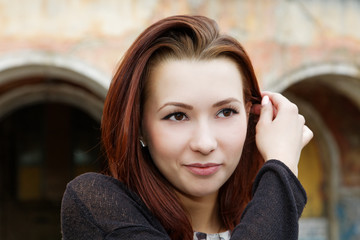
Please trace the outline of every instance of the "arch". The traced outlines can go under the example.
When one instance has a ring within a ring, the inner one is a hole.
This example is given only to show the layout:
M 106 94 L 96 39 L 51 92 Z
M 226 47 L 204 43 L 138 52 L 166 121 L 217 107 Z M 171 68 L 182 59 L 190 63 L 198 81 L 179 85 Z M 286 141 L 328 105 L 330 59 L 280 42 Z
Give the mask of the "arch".
M 56 101 L 70 104 L 76 106 L 89 113 L 95 119 L 99 121 L 101 116 L 103 101 L 105 98 L 109 82 L 110 82 L 110 77 L 91 66 L 73 58 L 51 53 L 30 51 L 10 55 L 0 58 L 0 88 L 30 76 L 40 76 L 46 78 L 50 77 L 58 79 L 67 80 L 58 84 L 41 83 L 29 85 L 24 84 L 15 88 L 10 91 L 0 92 L 0 118 L 18 107 L 43 101 Z
M 344 197 L 343 191 L 349 191 L 348 195 L 355 196 L 356 189 L 351 189 L 342 182 L 344 175 L 342 154 L 344 148 L 339 137 L 339 133 L 342 137 L 349 136 L 354 136 L 341 131 L 339 125 L 334 125 L 326 112 L 334 112 L 334 108 L 340 110 L 339 105 L 332 105 L 329 103 L 342 102 L 346 99 L 347 103 L 352 106 L 351 111 L 357 119 L 359 118 L 360 106 L 360 67 L 349 63 L 322 63 L 295 70 L 279 79 L 267 88 L 272 91 L 281 92 L 298 105 L 301 113 L 306 117 L 308 125 L 312 128 L 314 133 L 317 137 L 318 141 L 319 150 L 322 156 L 324 167 L 324 171 L 327 176 L 327 184 L 329 188 L 327 192 L 328 204 L 327 203 L 328 232 L 330 239 L 337 239 L 344 230 L 338 215 L 338 206 Z M 347 118 L 352 119 L 349 115 L 343 114 L 343 119 Z M 327 105 L 318 101 L 324 101 L 324 96 Z
M 322 63 L 316 64 L 309 66 L 305 66 L 299 69 L 293 71 L 283 76 L 276 80 L 270 85 L 266 88 L 272 91 L 279 92 L 283 92 L 292 85 L 302 81 L 323 76 L 327 76 L 327 80 L 321 80 L 324 81 L 330 86 L 350 97 L 356 104 L 356 105 L 360 107 L 360 96 L 356 90 L 360 88 L 360 66 L 354 65 L 355 64 L 343 63 L 326 62 Z M 340 76 L 347 80 L 345 81 L 331 81 L 333 80 L 330 76 Z
M 73 171 L 77 174 L 89 165 L 76 162 L 73 156 L 84 157 L 82 146 L 88 147 L 89 139 L 98 139 L 89 128 L 89 124 L 84 119 L 91 123 L 99 123 L 101 119 L 103 104 L 106 95 L 110 77 L 93 67 L 73 58 L 52 53 L 28 51 L 0 57 L 0 123 L 7 123 L 12 122 L 14 114 L 18 114 L 26 109 L 33 109 L 43 105 L 48 104 L 47 110 L 50 109 L 50 119 L 44 117 L 47 123 L 51 122 L 54 124 L 40 124 L 34 120 L 32 126 L 37 124 L 44 129 L 34 134 L 41 136 L 41 144 L 48 147 L 54 153 L 41 158 L 46 159 L 47 164 L 42 163 L 32 167 L 31 171 L 36 168 L 41 172 L 45 169 L 49 174 L 38 174 L 27 171 L 26 166 L 21 168 L 27 174 L 34 174 L 31 176 L 41 176 L 42 182 L 51 183 L 55 186 L 65 185 Z M 31 220 L 37 213 L 50 223 L 46 225 L 47 230 L 43 234 L 59 234 L 58 223 L 58 204 L 48 203 L 58 197 L 59 188 L 50 187 L 49 199 L 40 201 L 34 200 L 28 205 L 25 199 L 21 204 L 13 193 L 6 197 L 2 195 L 3 191 L 9 193 L 8 189 L 15 188 L 10 182 L 21 182 L 11 180 L 9 176 L 22 176 L 17 166 L 19 158 L 13 156 L 13 145 L 18 139 L 22 139 L 22 136 L 14 140 L 8 136 L 15 135 L 19 136 L 19 132 L 13 134 L 14 127 L 4 124 L 2 130 L 8 130 L 9 135 L 1 135 L 2 143 L 6 142 L 4 149 L 0 163 L 1 175 L 1 181 L 5 179 L 4 184 L 0 184 L 1 197 L 0 202 L 0 238 L 13 230 L 9 227 L 16 220 L 27 216 Z M 57 143 L 54 139 L 65 139 L 63 149 L 58 151 L 64 152 L 64 156 L 54 150 Z M 65 133 L 63 137 L 59 134 L 41 134 L 46 131 L 51 132 L 56 129 Z M 85 137 L 72 141 L 67 141 L 67 136 L 81 136 Z M 91 150 L 99 149 L 99 145 L 91 144 Z M 34 225 L 29 224 L 28 230 L 33 226 L 38 227 L 37 222 L 32 220 Z M 64 116 L 65 123 L 63 128 L 59 128 L 63 120 L 60 116 Z M 95 162 L 102 168 L 100 156 Z M 38 116 L 40 111 L 25 116 Z M 65 135 L 76 131 L 79 135 Z M 54 156 L 63 157 L 71 157 L 60 160 Z M 25 123 L 32 123 L 26 119 L 20 119 Z M 97 126 L 91 129 L 95 132 L 99 130 Z M 24 207 L 17 211 L 19 204 Z M 74 145 L 75 141 L 84 145 Z M 40 206 L 47 206 L 40 211 Z M 85 130 L 79 129 L 80 124 Z M 42 230 L 36 232 L 42 235 Z M 95 163 L 92 158 L 91 164 Z M 87 153 L 91 151 L 86 148 Z M 62 168 L 57 167 L 61 164 Z
M 317 111 L 316 109 L 307 102 L 297 96 L 287 93 L 286 95 L 291 101 L 296 103 L 306 119 L 307 125 L 311 126 L 312 131 L 318 140 L 317 142 L 320 151 L 321 159 L 327 159 L 329 162 L 323 162 L 324 166 L 324 171 L 328 173 L 327 184 L 327 188 L 328 202 L 327 206 L 328 218 L 327 228 L 330 239 L 337 239 L 332 236 L 339 236 L 338 222 L 336 214 L 336 205 L 338 201 L 340 178 L 341 178 L 340 173 L 338 170 L 340 168 L 339 157 L 340 153 L 337 145 L 335 140 L 323 120 L 321 115 Z M 301 224 L 305 224 L 302 220 Z M 310 225 L 314 223 L 310 221 Z

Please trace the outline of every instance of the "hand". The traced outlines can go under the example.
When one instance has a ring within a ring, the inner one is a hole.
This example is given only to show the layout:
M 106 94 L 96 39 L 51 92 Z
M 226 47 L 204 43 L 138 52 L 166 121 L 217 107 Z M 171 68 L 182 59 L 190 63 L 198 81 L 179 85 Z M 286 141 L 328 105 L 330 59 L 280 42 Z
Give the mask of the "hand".
M 281 161 L 289 167 L 296 176 L 298 172 L 298 164 L 301 151 L 306 144 L 312 139 L 313 135 L 312 131 L 305 125 L 305 120 L 303 116 L 299 115 L 297 106 L 280 94 L 269 92 L 263 92 L 259 120 L 256 127 L 256 142 L 258 149 L 265 161 L 272 159 L 276 159 Z M 253 112 L 259 112 L 259 106 L 255 106 Z

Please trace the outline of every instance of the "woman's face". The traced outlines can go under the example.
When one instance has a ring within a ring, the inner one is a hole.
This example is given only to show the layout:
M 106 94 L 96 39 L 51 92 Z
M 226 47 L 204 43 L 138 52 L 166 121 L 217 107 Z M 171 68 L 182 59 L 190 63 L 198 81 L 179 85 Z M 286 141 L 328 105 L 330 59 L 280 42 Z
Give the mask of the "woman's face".
M 242 79 L 240 72 L 234 62 L 224 57 L 211 60 L 171 60 L 165 61 L 156 66 L 151 74 L 148 84 L 148 95 L 144 105 L 143 132 L 143 138 L 148 147 L 153 160 L 159 170 L 180 193 L 196 197 L 202 197 L 216 193 L 232 174 L 238 164 L 242 152 L 247 130 L 247 122 L 250 105 L 244 106 Z

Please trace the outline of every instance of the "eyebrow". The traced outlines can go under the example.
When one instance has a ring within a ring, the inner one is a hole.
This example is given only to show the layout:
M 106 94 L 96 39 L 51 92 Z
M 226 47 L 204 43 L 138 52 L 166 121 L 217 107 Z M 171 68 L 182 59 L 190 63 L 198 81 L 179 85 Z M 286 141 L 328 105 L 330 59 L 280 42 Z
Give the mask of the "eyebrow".
M 162 109 L 167 106 L 174 106 L 187 109 L 190 110 L 191 110 L 194 108 L 190 105 L 179 102 L 169 102 L 167 103 L 166 103 L 161 107 L 158 109 L 158 112 Z
M 193 106 L 184 103 L 178 102 L 170 102 L 166 103 L 158 109 L 158 112 L 162 109 L 166 107 L 167 106 L 174 106 L 190 110 L 194 109 L 193 108 Z M 228 98 L 223 100 L 222 100 L 212 105 L 212 107 L 219 107 L 228 104 L 232 102 L 236 102 L 241 103 L 241 101 L 235 98 Z
M 229 98 L 228 98 L 218 102 L 214 104 L 213 103 L 213 107 L 220 107 L 220 106 L 228 104 L 232 102 L 236 102 L 241 103 L 241 101 L 235 98 L 231 98 L 233 97 Z

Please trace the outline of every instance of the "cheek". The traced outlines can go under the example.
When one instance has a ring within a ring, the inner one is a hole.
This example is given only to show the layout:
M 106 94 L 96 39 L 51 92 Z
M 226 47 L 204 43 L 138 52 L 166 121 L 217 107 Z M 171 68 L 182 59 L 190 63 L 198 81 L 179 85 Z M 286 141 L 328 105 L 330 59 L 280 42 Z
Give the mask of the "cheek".
M 223 136 L 223 143 L 225 148 L 228 153 L 232 155 L 235 159 L 240 159 L 244 145 L 245 139 L 246 139 L 247 129 L 247 123 L 246 118 L 241 118 L 241 121 L 236 121 L 233 123 L 228 125 L 227 128 L 227 134 L 222 134 Z
M 155 124 L 150 128 L 148 129 L 147 134 L 147 138 L 149 150 L 154 161 L 157 162 L 163 159 L 169 160 L 175 158 L 180 153 L 184 146 L 186 142 L 186 132 L 176 128 L 164 125 L 158 126 Z

